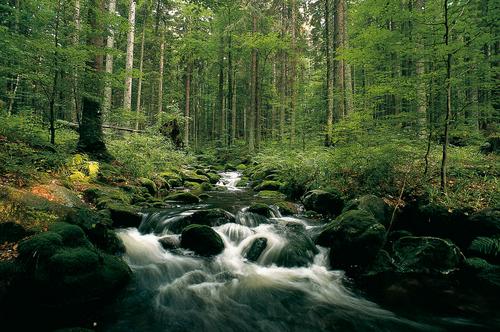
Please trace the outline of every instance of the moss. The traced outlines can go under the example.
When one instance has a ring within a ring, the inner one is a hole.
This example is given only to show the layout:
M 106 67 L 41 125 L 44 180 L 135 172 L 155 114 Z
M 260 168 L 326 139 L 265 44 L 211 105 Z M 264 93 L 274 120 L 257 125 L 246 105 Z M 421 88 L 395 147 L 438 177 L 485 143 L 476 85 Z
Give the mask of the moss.
M 199 203 L 200 201 L 199 197 L 191 193 L 187 192 L 177 192 L 167 196 L 167 200 L 180 202 L 185 203 Z
M 254 203 L 248 208 L 248 212 L 250 212 L 258 214 L 268 218 L 271 218 L 273 215 L 271 208 L 266 204 L 262 203 Z
M 212 256 L 216 255 L 220 253 L 224 250 L 224 244 L 221 238 L 211 227 L 203 225 L 194 224 L 188 226 L 182 231 L 181 240 L 181 247 L 192 250 L 199 255 L 204 256 Z
M 182 177 L 184 181 L 189 182 L 198 182 L 196 183 L 210 182 L 209 178 L 206 176 L 197 174 L 195 171 L 188 170 L 184 170 L 182 173 Z
M 278 191 L 283 187 L 283 183 L 282 183 L 278 181 L 269 180 L 265 180 L 254 188 L 257 191 L 267 191 L 265 190 L 272 191 Z
M 210 183 L 215 184 L 219 182 L 221 178 L 221 176 L 215 173 L 213 173 L 209 172 L 208 174 L 207 172 L 207 175 L 210 181 Z
M 95 251 L 93 251 L 87 248 L 78 247 L 74 248 L 61 250 L 52 256 L 48 262 L 51 273 L 72 274 L 85 273 L 94 270 L 97 266 L 99 262 L 99 258 Z
M 242 164 L 240 164 L 236 166 L 236 170 L 241 172 L 242 171 L 246 170 L 248 167 L 249 166 Z
M 154 196 L 157 194 L 158 190 L 157 186 L 156 185 L 152 180 L 145 178 L 140 178 L 138 181 L 141 186 L 147 189 L 150 194 L 150 195 Z
M 66 246 L 74 247 L 77 246 L 86 246 L 90 244 L 85 235 L 84 231 L 79 226 L 66 223 L 62 222 L 58 222 L 53 224 L 49 227 L 49 230 L 58 234 L 62 237 L 63 243 Z
M 142 216 L 133 208 L 129 206 L 120 204 L 111 204 L 107 206 L 110 213 L 111 218 L 113 221 L 113 227 L 126 227 L 124 228 L 131 227 L 138 227 L 142 221 Z
M 275 191 L 263 190 L 265 191 L 260 191 L 257 195 L 257 197 L 268 199 L 272 199 L 281 200 L 285 199 L 285 195 L 279 192 Z
M 293 203 L 284 201 L 280 201 L 273 204 L 278 208 L 278 209 L 280 213 L 284 216 L 291 216 L 298 213 L 299 212 L 297 206 Z
M 35 257 L 46 258 L 50 257 L 63 247 L 63 240 L 62 236 L 54 232 L 49 231 L 35 235 L 28 239 L 21 241 L 18 246 L 19 256 L 20 259 L 34 259 Z
M 340 214 L 344 206 L 344 202 L 341 196 L 340 192 L 332 190 L 328 192 L 323 190 L 312 190 L 305 194 L 302 200 L 306 209 L 314 211 L 326 216 L 336 216 Z

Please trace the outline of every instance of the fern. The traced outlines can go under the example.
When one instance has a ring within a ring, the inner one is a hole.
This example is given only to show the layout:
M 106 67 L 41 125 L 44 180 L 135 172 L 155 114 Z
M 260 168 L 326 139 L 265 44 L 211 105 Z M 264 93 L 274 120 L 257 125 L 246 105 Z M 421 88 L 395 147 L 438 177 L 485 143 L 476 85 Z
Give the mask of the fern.
M 497 257 L 500 256 L 500 237 L 477 237 L 472 243 L 469 249 L 473 252 L 478 253 L 489 256 Z

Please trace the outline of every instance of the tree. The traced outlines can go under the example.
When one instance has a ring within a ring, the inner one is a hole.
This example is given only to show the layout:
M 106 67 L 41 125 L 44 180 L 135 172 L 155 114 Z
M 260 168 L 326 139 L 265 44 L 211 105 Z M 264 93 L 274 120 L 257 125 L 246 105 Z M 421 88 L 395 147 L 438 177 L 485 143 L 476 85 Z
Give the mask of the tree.
M 134 56 L 135 29 L 136 4 L 136 0 L 130 0 L 129 15 L 129 28 L 127 36 L 127 49 L 126 54 L 125 77 L 125 87 L 123 107 L 126 110 L 131 110 L 132 98 L 132 81 L 133 75 L 132 75 Z

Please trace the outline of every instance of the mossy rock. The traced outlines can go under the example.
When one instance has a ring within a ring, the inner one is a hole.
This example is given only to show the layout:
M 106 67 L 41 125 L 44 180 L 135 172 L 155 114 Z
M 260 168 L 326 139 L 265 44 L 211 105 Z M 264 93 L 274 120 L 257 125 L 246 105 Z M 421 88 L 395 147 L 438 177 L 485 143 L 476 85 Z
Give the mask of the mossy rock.
M 289 202 L 284 201 L 280 201 L 273 204 L 274 205 L 277 207 L 279 212 L 284 216 L 291 216 L 299 213 L 299 211 L 296 204 Z
M 49 258 L 48 262 L 51 273 L 70 274 L 86 273 L 95 269 L 99 263 L 99 257 L 95 251 L 87 248 L 79 247 L 75 248 L 61 250 Z
M 333 221 L 325 226 L 322 232 L 316 240 L 317 244 L 330 248 L 330 261 L 333 268 L 348 269 L 356 269 L 359 267 L 365 267 L 372 262 L 383 245 L 385 240 L 386 234 L 385 227 L 376 220 L 371 213 L 361 210 L 351 210 L 339 216 Z
M 43 259 L 47 259 L 53 255 L 64 246 L 62 236 L 54 232 L 47 231 L 49 232 L 40 233 L 33 236 L 20 242 L 18 247 L 19 257 L 22 260 L 35 260 L 39 258 Z
M 247 177 L 243 177 L 236 183 L 236 187 L 241 188 L 243 188 L 248 187 L 249 183 L 249 179 Z
M 254 203 L 249 207 L 247 211 L 253 213 L 261 215 L 267 218 L 270 218 L 274 216 L 274 214 L 272 210 L 267 204 L 261 203 Z
M 109 204 L 108 208 L 111 218 L 113 221 L 113 227 L 120 228 L 139 227 L 142 221 L 142 217 L 133 207 L 117 204 Z
M 7 242 L 13 243 L 18 241 L 28 236 L 33 234 L 33 232 L 26 229 L 21 224 L 13 222 L 0 222 L 0 244 Z
M 155 182 L 150 179 L 144 178 L 139 178 L 138 181 L 141 186 L 147 189 L 150 195 L 155 196 L 157 196 L 156 195 L 158 191 L 157 184 L 156 186 Z
M 277 200 L 281 200 L 285 199 L 285 195 L 277 191 L 273 191 L 265 190 L 264 191 L 260 191 L 256 196 L 260 198 Z
M 182 231 L 181 240 L 181 247 L 187 249 L 194 251 L 197 254 L 201 256 L 212 256 L 220 254 L 224 249 L 224 244 L 221 237 L 209 226 L 193 224 L 188 226 Z
M 120 189 L 109 188 L 99 187 L 87 188 L 83 193 L 85 199 L 90 202 L 101 208 L 105 208 L 107 203 L 112 202 L 120 202 L 124 204 L 130 204 L 131 202 L 132 195 Z
M 209 178 L 206 176 L 197 174 L 195 171 L 189 170 L 184 170 L 181 175 L 185 183 L 186 182 L 198 182 L 196 183 L 210 182 Z
M 63 222 L 58 222 L 53 224 L 49 227 L 49 231 L 51 231 L 58 234 L 62 237 L 63 243 L 66 246 L 72 247 L 81 246 L 86 246 L 91 245 L 87 238 L 82 228 L 76 225 Z
M 254 188 L 254 190 L 259 191 L 278 191 L 283 187 L 283 183 L 278 181 L 266 180 L 265 180 Z
M 459 248 L 451 242 L 439 238 L 431 237 L 403 237 L 394 243 L 393 249 L 395 262 L 398 267 L 398 271 L 404 273 L 441 273 L 446 274 L 458 268 L 463 261 L 464 257 Z
M 200 202 L 200 198 L 197 196 L 191 193 L 187 192 L 178 192 L 172 194 L 168 196 L 167 197 L 166 199 L 170 201 L 174 201 L 184 203 L 191 204 Z
M 326 216 L 334 217 L 340 214 L 344 206 L 344 202 L 340 193 L 336 191 L 313 190 L 306 193 L 302 199 L 305 209 L 314 211 Z
M 244 164 L 240 164 L 236 166 L 236 170 L 241 172 L 246 170 L 248 167 L 248 166 Z
M 346 212 L 350 210 L 360 209 L 371 213 L 377 221 L 387 227 L 390 221 L 391 213 L 390 215 L 389 207 L 384 200 L 374 195 L 364 195 L 359 198 L 349 201 L 344 208 L 342 212 Z
M 210 226 L 212 227 L 235 222 L 234 216 L 228 212 L 222 209 L 216 208 L 212 209 L 195 210 L 192 214 L 184 216 L 173 221 L 168 224 L 168 230 L 176 234 L 181 233 L 184 228 L 190 225 L 194 224 Z
M 208 174 L 207 172 L 208 179 L 209 177 L 209 182 L 212 184 L 216 184 L 220 181 L 221 177 L 219 174 L 210 172 Z
M 290 268 L 295 267 L 304 267 L 312 264 L 315 256 L 318 252 L 318 250 L 311 238 L 306 233 L 304 226 L 302 224 L 291 222 L 274 226 L 277 231 L 286 239 L 286 243 L 273 263 L 279 266 Z

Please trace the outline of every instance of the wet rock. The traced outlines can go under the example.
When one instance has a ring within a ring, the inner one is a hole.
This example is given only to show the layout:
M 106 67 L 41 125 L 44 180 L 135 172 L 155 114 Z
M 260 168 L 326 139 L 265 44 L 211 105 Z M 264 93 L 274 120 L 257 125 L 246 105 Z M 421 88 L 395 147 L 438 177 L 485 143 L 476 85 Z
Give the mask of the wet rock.
M 281 202 L 277 202 L 273 204 L 278 208 L 278 211 L 284 216 L 291 216 L 299 213 L 299 211 L 296 204 L 290 202 L 282 201 Z
M 264 250 L 266 249 L 267 245 L 267 238 L 261 237 L 263 238 L 258 238 L 253 241 L 249 249 L 245 255 L 246 259 L 252 262 L 256 262 Z
M 289 268 L 294 267 L 304 267 L 312 264 L 314 257 L 318 252 L 318 250 L 310 237 L 305 232 L 303 225 L 295 223 L 290 223 L 286 225 L 275 225 L 275 227 L 282 236 L 286 239 L 286 243 L 280 252 L 275 262 L 275 265 Z
M 366 195 L 359 198 L 349 201 L 344 208 L 343 211 L 344 212 L 357 209 L 364 210 L 371 213 L 377 221 L 387 227 L 390 221 L 391 216 L 389 207 L 384 200 L 374 195 Z
M 404 237 L 396 241 L 393 248 L 395 262 L 398 268 L 398 272 L 407 273 L 447 273 L 458 268 L 464 259 L 464 257 L 459 248 L 451 242 L 439 238 L 429 237 Z
M 268 199 L 281 200 L 285 199 L 285 195 L 277 191 L 276 191 L 262 190 L 264 191 L 260 191 L 256 196 L 261 198 Z
M 340 193 L 338 192 L 329 192 L 321 190 L 313 190 L 306 193 L 302 199 L 302 201 L 306 210 L 311 210 L 327 216 L 336 216 L 340 214 L 344 206 L 344 203 Z
M 187 192 L 178 192 L 170 195 L 166 198 L 167 200 L 180 202 L 189 204 L 198 203 L 200 202 L 200 198 L 197 196 L 191 193 Z
M 53 232 L 61 236 L 64 245 L 69 247 L 86 246 L 86 247 L 91 245 L 81 227 L 67 223 L 61 222 L 56 222 L 49 227 L 49 231 Z
M 208 174 L 207 172 L 207 177 L 208 177 L 211 184 L 216 184 L 220 181 L 221 177 L 219 174 L 215 173 L 213 173 L 209 172 Z
M 330 248 L 330 260 L 332 267 L 343 269 L 355 269 L 366 266 L 372 262 L 383 245 L 385 240 L 386 232 L 384 226 L 376 221 L 372 214 L 363 210 L 352 210 L 340 215 L 337 219 L 326 225 L 316 241 L 317 244 Z
M 184 181 L 187 182 L 193 182 L 200 183 L 200 184 L 204 182 L 210 182 L 209 178 L 206 176 L 197 174 L 195 171 L 189 170 L 184 170 L 181 175 Z
M 113 221 L 113 227 L 120 228 L 139 227 L 142 221 L 142 216 L 134 208 L 127 206 L 115 204 L 110 204 L 108 208 L 111 218 Z
M 33 234 L 33 232 L 27 230 L 21 225 L 17 223 L 13 222 L 0 222 L 0 244 L 3 244 L 5 242 L 17 242 L 22 239 L 28 236 Z
M 152 180 L 145 178 L 139 178 L 138 181 L 141 186 L 147 189 L 151 196 L 156 196 L 158 189 L 156 185 Z
M 271 208 L 266 204 L 262 203 L 254 203 L 249 207 L 247 211 L 253 213 L 261 215 L 267 218 L 269 218 L 273 217 L 273 212 Z
M 234 223 L 235 219 L 233 215 L 226 211 L 221 209 L 217 208 L 213 209 L 196 210 L 191 214 L 177 219 L 173 221 L 167 226 L 170 231 L 176 234 L 181 233 L 184 228 L 190 225 L 194 224 L 210 226 L 218 226 L 229 223 Z
M 180 240 L 178 236 L 164 236 L 158 240 L 164 249 L 169 250 L 178 249 L 180 246 Z
M 201 256 L 212 256 L 220 254 L 224 249 L 224 244 L 221 237 L 209 226 L 193 224 L 188 226 L 182 231 L 181 240 L 181 247 L 187 249 L 194 251 L 197 254 Z

